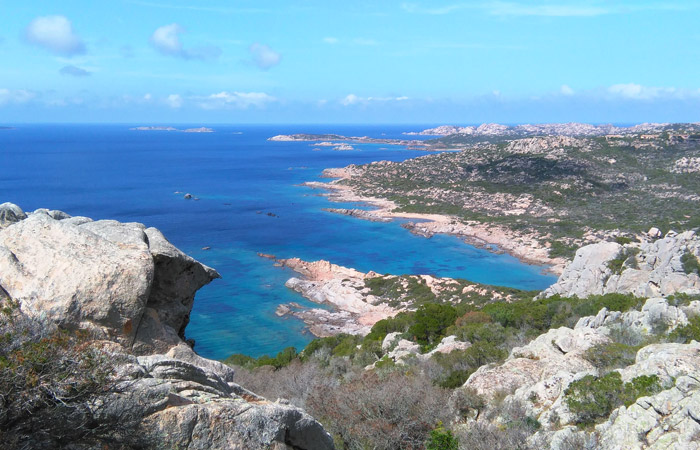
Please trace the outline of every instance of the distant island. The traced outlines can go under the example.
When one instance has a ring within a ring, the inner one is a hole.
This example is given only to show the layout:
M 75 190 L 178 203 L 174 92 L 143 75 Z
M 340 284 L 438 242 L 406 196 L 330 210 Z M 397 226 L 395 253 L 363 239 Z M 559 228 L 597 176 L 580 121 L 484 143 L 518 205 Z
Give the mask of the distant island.
M 179 129 L 169 126 L 140 126 L 136 127 L 130 128 L 130 130 L 139 131 L 176 131 L 190 133 L 211 133 L 215 131 L 212 128 L 202 127 L 197 128 Z
M 268 141 L 289 142 L 297 142 L 301 141 L 316 142 L 320 142 L 315 146 L 324 147 L 328 146 L 339 147 L 335 150 L 352 150 L 353 148 L 349 146 L 344 146 L 340 143 L 335 143 L 332 141 L 341 141 L 362 144 L 377 144 L 405 146 L 410 149 L 415 150 L 432 150 L 431 146 L 420 140 L 374 138 L 366 136 L 345 136 L 334 134 L 315 134 L 299 133 L 301 134 L 282 135 L 278 135 L 268 138 Z

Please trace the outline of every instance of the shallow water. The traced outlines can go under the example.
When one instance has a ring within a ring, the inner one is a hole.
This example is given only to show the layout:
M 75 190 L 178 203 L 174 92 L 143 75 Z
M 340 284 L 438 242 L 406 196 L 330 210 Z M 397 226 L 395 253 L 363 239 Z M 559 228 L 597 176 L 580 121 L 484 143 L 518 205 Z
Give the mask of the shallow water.
M 217 132 L 208 134 L 129 130 L 129 125 L 94 126 L 22 125 L 13 130 L 0 130 L 0 202 L 12 201 L 28 211 L 43 207 L 98 219 L 141 222 L 159 228 L 173 244 L 221 273 L 222 278 L 199 290 L 186 335 L 196 340 L 196 350 L 205 357 L 222 358 L 237 352 L 253 355 L 273 354 L 287 346 L 303 347 L 313 337 L 303 333 L 303 322 L 274 316 L 276 305 L 291 301 L 310 304 L 283 286 L 291 271 L 273 266 L 273 261 L 256 256 L 258 252 L 310 260 L 324 259 L 363 271 L 398 274 L 420 273 L 463 278 L 478 282 L 528 289 L 543 289 L 555 281 L 555 277 L 542 274 L 542 267 L 525 265 L 508 255 L 499 255 L 475 248 L 449 236 L 419 237 L 400 227 L 400 222 L 376 223 L 321 211 L 325 207 L 340 207 L 300 183 L 317 180 L 323 169 L 382 160 L 398 161 L 426 154 L 393 146 L 355 144 L 356 150 L 339 152 L 325 147 L 319 152 L 306 142 L 272 142 L 265 140 L 272 135 L 304 132 L 399 138 L 402 131 L 422 130 L 422 126 L 212 126 Z M 200 200 L 186 200 L 175 191 L 190 193 Z

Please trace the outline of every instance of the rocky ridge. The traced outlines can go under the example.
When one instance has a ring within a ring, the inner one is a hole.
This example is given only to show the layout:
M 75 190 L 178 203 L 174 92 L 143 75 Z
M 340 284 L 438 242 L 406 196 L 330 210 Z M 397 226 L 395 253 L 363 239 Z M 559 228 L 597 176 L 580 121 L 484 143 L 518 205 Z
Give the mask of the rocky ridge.
M 574 259 L 564 270 L 557 282 L 545 290 L 540 296 L 547 297 L 557 294 L 564 296 L 584 296 L 611 293 L 627 293 L 642 297 L 663 296 L 679 293 L 692 294 L 700 294 L 700 278 L 697 273 L 686 273 L 682 261 L 683 255 L 688 254 L 695 258 L 700 257 L 700 240 L 695 231 L 691 230 L 678 234 L 671 231 L 664 238 L 658 239 L 651 237 L 643 242 L 623 245 L 613 242 L 602 242 L 582 247 L 577 251 Z M 651 233 L 654 237 L 659 231 L 655 229 Z
M 253 449 L 257 448 L 332 449 L 333 441 L 320 424 L 302 410 L 282 402 L 270 402 L 242 388 L 234 382 L 235 372 L 225 364 L 199 357 L 183 339 L 196 290 L 218 276 L 217 272 L 184 254 L 167 241 L 159 231 L 140 224 L 93 220 L 83 217 L 73 217 L 57 211 L 39 210 L 26 215 L 17 205 L 4 203 L 0 208 L 2 227 L 0 234 L 0 299 L 18 304 L 19 313 L 35 320 L 70 329 L 82 328 L 90 331 L 93 341 L 114 363 L 121 389 L 96 403 L 100 417 L 119 417 L 126 410 L 137 410 L 143 417 L 140 433 L 154 437 L 160 448 L 206 449 L 213 448 Z
M 612 134 L 619 134 L 662 131 L 671 125 L 666 123 L 648 123 L 636 125 L 629 127 L 619 127 L 611 125 L 594 125 L 582 123 L 544 124 L 527 124 L 510 126 L 493 123 L 486 123 L 476 126 L 461 126 L 444 125 L 418 132 L 407 132 L 406 135 L 431 135 L 442 136 L 456 134 L 486 136 L 504 136 L 556 135 L 575 136 L 596 136 Z
M 624 383 L 643 375 L 655 375 L 664 389 L 653 396 L 640 398 L 631 406 L 618 408 L 592 431 L 581 431 L 573 426 L 575 417 L 570 411 L 564 399 L 566 389 L 573 382 L 587 375 L 604 375 L 601 370 L 592 364 L 586 353 L 594 347 L 612 342 L 611 335 L 622 330 L 643 337 L 653 335 L 660 326 L 669 331 L 688 323 L 688 318 L 700 315 L 700 301 L 694 301 L 684 307 L 674 307 L 662 298 L 650 298 L 639 311 L 634 310 L 623 313 L 601 310 L 597 315 L 581 318 L 573 329 L 565 327 L 550 330 L 524 346 L 515 348 L 502 364 L 481 367 L 469 377 L 464 386 L 489 399 L 505 394 L 504 403 L 516 403 L 524 406 L 528 414 L 538 420 L 543 428 L 529 439 L 534 448 L 569 448 L 565 444 L 574 440 L 580 444 L 586 442 L 596 448 L 616 449 L 639 448 L 699 448 L 700 423 L 697 419 L 700 405 L 700 344 L 694 341 L 688 344 L 664 343 L 647 345 L 638 351 L 633 364 L 618 370 Z

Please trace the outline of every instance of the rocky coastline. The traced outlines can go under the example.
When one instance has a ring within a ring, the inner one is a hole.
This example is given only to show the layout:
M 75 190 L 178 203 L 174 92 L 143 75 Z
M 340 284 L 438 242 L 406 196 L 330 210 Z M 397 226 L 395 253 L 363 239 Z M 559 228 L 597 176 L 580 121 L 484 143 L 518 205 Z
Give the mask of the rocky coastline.
M 473 221 L 463 222 L 449 215 L 395 212 L 397 205 L 390 200 L 360 195 L 342 181 L 352 179 L 355 169 L 351 166 L 346 168 L 334 168 L 324 170 L 323 177 L 336 179 L 330 182 L 307 182 L 303 184 L 308 187 L 328 191 L 326 195 L 331 202 L 355 202 L 370 205 L 375 209 L 367 211 L 362 210 L 330 209 L 325 210 L 368 220 L 379 221 L 389 221 L 395 219 L 413 219 L 401 226 L 420 236 L 430 237 L 436 234 L 448 234 L 456 236 L 471 245 L 497 252 L 505 252 L 526 263 L 547 266 L 543 269 L 559 276 L 568 260 L 562 258 L 553 258 L 549 256 L 549 248 L 541 243 L 541 235 L 519 233 L 505 227 Z
M 278 306 L 276 313 L 280 315 L 291 315 L 305 322 L 310 332 L 317 337 L 327 337 L 343 333 L 357 335 L 366 335 L 374 324 L 380 320 L 396 315 L 400 310 L 379 302 L 377 297 L 371 295 L 364 280 L 378 276 L 375 272 L 364 273 L 325 261 L 306 262 L 297 258 L 276 260 L 277 265 L 287 267 L 299 273 L 300 277 L 292 277 L 284 284 L 289 288 L 299 293 L 310 301 L 323 305 L 332 306 L 331 310 L 319 308 L 304 308 L 295 303 Z

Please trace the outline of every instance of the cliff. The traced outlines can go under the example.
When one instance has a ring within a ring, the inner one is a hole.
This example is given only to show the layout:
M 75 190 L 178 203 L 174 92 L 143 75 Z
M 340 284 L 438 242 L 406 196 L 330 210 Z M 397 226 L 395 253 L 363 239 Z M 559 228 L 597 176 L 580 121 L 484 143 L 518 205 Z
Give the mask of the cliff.
M 319 423 L 302 410 L 282 402 L 271 402 L 236 385 L 234 370 L 222 363 L 199 357 L 185 341 L 185 333 L 196 290 L 219 276 L 216 271 L 187 256 L 175 247 L 156 229 L 139 224 L 71 217 L 59 211 L 39 210 L 26 215 L 16 204 L 0 204 L 0 302 L 17 305 L 16 314 L 0 325 L 3 329 L 21 320 L 33 321 L 48 329 L 56 327 L 66 330 L 80 329 L 90 337 L 86 346 L 99 348 L 100 358 L 111 362 L 110 380 L 120 388 L 91 399 L 89 408 L 96 423 L 115 421 L 127 411 L 141 418 L 136 433 L 151 437 L 152 447 L 189 449 L 222 448 L 254 449 L 259 448 L 333 449 L 332 440 Z M 35 433 L 22 445 L 37 446 L 55 446 L 55 437 Z M 0 411 L 0 419 L 11 422 L 12 418 Z

